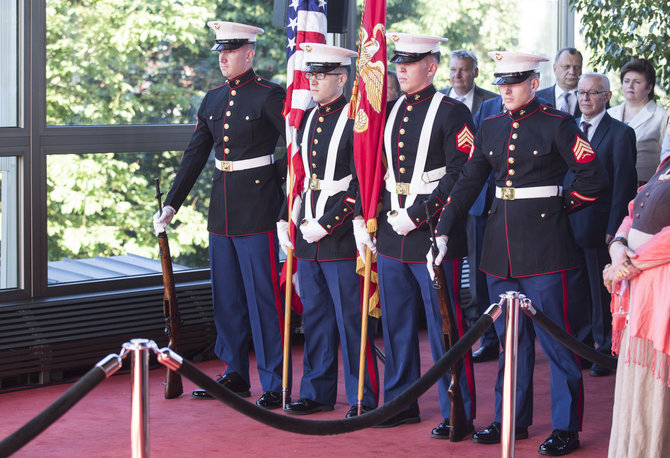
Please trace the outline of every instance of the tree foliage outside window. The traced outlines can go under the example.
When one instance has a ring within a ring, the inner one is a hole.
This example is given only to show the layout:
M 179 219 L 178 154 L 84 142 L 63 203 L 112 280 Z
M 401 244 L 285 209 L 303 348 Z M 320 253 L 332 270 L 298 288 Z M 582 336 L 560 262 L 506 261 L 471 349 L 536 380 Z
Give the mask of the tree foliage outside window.
M 667 93 L 670 86 L 670 73 L 668 67 L 670 60 L 670 24 L 667 19 L 670 8 L 670 0 L 644 0 L 640 1 L 618 0 L 570 0 L 570 4 L 582 14 L 581 31 L 587 45 L 593 53 L 590 64 L 601 72 L 618 71 L 629 61 L 635 58 L 644 58 L 650 61 L 656 70 L 658 85 Z
M 285 84 L 285 29 L 271 26 L 274 0 L 229 0 L 225 2 L 210 0 L 181 0 L 177 2 L 152 0 L 48 0 L 47 5 L 47 124 L 53 126 L 192 123 L 204 93 L 224 82 L 217 65 L 217 53 L 211 51 L 215 33 L 205 24 L 211 20 L 223 20 L 253 24 L 266 30 L 258 39 L 254 68 L 258 75 Z M 182 152 L 151 152 L 147 153 L 62 154 L 48 156 L 48 257 L 49 261 L 130 254 L 156 258 L 157 248 L 150 221 L 155 209 L 153 178 L 159 175 L 164 192 L 170 189 Z M 494 66 L 485 53 L 493 49 L 516 49 L 519 44 L 515 33 L 516 3 L 490 0 L 457 0 L 449 2 L 422 0 L 388 0 L 387 29 L 443 36 L 449 38 L 435 83 L 439 89 L 448 86 L 448 50 L 459 48 L 472 49 L 480 59 L 480 85 L 488 86 Z M 199 268 L 208 264 L 206 223 L 209 198 L 209 175 L 206 169 L 170 227 L 171 251 L 177 263 Z

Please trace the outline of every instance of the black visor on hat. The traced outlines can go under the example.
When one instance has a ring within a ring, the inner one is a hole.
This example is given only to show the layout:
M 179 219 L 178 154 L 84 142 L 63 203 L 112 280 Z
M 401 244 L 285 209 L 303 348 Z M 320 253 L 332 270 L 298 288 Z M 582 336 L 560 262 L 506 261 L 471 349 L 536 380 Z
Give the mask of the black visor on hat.
M 528 79 L 532 75 L 537 72 L 534 70 L 531 70 L 522 72 L 500 73 L 494 73 L 495 80 L 491 83 L 494 85 L 502 85 L 517 84 L 522 82 Z
M 211 50 L 215 51 L 228 50 L 232 50 L 237 49 L 243 46 L 243 45 L 253 43 L 253 42 L 247 39 L 228 39 L 226 40 L 216 40 L 216 43 Z
M 390 60 L 391 63 L 410 63 L 417 62 L 421 60 L 428 55 L 432 54 L 431 52 L 421 53 L 416 53 L 397 51 L 396 49 L 393 56 Z
M 302 70 L 303 72 L 320 73 L 328 73 L 335 69 L 340 67 L 342 65 L 339 63 L 333 63 L 311 62 L 307 62 L 306 67 Z

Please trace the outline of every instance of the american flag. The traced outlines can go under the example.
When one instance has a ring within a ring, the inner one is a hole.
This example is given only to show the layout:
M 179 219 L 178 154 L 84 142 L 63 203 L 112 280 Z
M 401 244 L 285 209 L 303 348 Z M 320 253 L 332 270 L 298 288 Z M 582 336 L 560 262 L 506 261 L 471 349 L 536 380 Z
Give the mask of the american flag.
M 304 113 L 312 103 L 312 99 L 309 89 L 309 83 L 302 72 L 304 65 L 304 54 L 299 45 L 304 42 L 317 43 L 325 43 L 327 30 L 326 0 L 290 0 L 288 8 L 287 40 L 286 44 L 287 66 L 287 93 L 284 114 L 286 121 L 286 132 L 288 167 L 286 188 L 288 196 L 288 203 L 291 209 L 291 220 L 289 224 L 290 235 L 294 246 L 297 232 L 297 221 L 301 204 L 301 196 L 305 174 L 299 148 L 299 140 L 297 136 L 297 131 L 302 121 Z M 294 293 L 292 302 L 293 308 L 300 313 L 302 308 L 299 298 Z M 286 262 L 281 273 L 281 285 L 285 288 L 286 280 Z M 293 262 L 293 286 L 297 285 L 297 264 Z

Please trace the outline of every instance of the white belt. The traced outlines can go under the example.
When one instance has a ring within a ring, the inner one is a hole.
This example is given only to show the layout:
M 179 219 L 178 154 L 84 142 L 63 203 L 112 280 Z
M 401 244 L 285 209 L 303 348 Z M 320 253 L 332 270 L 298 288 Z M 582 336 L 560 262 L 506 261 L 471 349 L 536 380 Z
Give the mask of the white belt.
M 446 167 L 443 167 L 422 173 L 419 182 L 401 183 L 403 182 L 395 182 L 391 180 L 385 180 L 385 189 L 391 193 L 402 195 L 408 195 L 431 194 L 439 183 L 439 179 L 446 174 Z M 387 173 L 392 173 L 392 171 L 388 171 Z
M 346 177 L 339 180 L 321 180 L 321 179 L 305 177 L 304 186 L 305 189 L 309 189 L 313 191 L 319 190 L 322 191 L 326 191 L 333 194 L 345 191 L 347 190 L 352 179 L 352 174 Z
M 502 188 L 496 186 L 495 197 L 504 200 L 528 199 L 533 198 L 544 198 L 562 196 L 563 192 L 563 188 L 560 186 L 543 186 L 516 188 L 506 187 Z
M 255 168 L 272 164 L 273 156 L 271 154 L 266 156 L 236 161 L 223 161 L 215 159 L 216 168 L 224 172 L 229 172 L 240 171 Z

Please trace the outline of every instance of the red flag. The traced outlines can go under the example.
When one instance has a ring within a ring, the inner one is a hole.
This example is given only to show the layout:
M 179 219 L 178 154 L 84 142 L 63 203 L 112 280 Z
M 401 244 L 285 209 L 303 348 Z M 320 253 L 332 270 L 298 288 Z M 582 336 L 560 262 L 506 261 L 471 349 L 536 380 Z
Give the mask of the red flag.
M 304 54 L 299 45 L 304 42 L 324 43 L 327 29 L 326 8 L 326 2 L 321 0 L 292 0 L 288 7 L 287 42 L 287 95 L 284 110 L 284 116 L 286 120 L 286 132 L 288 167 L 286 189 L 291 218 L 289 222 L 289 232 L 293 245 L 295 246 L 299 213 L 305 173 L 300 152 L 297 131 L 302 121 L 305 112 L 312 102 L 311 94 L 309 90 L 309 83 L 302 72 L 304 65 Z M 292 306 L 297 313 L 302 313 L 302 305 L 296 292 L 297 278 L 297 263 L 294 262 L 292 275 L 293 287 Z M 282 269 L 280 280 L 281 289 L 285 292 L 287 271 L 285 263 Z
M 385 34 L 386 0 L 366 0 L 363 7 L 363 15 L 360 34 L 359 53 L 357 64 L 357 76 L 352 97 L 350 117 L 354 119 L 354 157 L 359 184 L 363 216 L 369 233 L 375 233 L 377 229 L 376 215 L 379 196 L 379 190 L 383 173 L 382 162 L 383 133 L 386 114 L 387 70 L 386 38 Z M 372 267 L 369 310 L 373 311 L 378 304 L 378 296 L 376 292 L 376 262 Z M 362 272 L 362 263 L 359 263 L 358 273 Z M 377 310 L 373 314 L 379 316 Z

